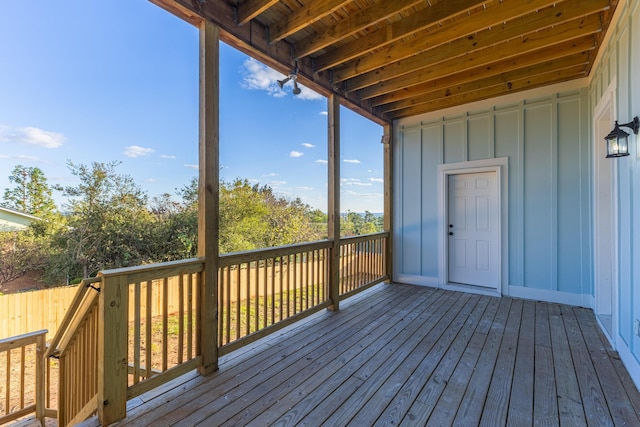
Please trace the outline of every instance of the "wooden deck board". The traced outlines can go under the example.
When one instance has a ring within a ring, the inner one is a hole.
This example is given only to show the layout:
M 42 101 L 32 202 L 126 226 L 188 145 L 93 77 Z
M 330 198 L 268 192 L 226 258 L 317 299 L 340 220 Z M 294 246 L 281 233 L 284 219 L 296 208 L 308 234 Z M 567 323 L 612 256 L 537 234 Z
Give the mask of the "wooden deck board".
M 339 312 L 323 312 L 222 358 L 219 371 L 207 377 L 190 374 L 130 402 L 128 416 L 119 426 L 166 425 L 367 425 L 549 425 L 640 425 L 640 395 L 598 327 L 592 311 L 580 308 L 506 298 L 485 297 L 406 285 L 381 285 L 343 303 Z

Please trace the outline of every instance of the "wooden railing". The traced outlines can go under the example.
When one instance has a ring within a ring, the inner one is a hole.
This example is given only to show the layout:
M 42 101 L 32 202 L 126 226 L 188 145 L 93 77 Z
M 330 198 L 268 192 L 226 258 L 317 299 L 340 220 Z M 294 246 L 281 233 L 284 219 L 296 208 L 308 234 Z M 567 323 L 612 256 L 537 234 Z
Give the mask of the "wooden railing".
M 204 265 L 200 258 L 105 271 L 99 274 L 102 279 L 101 296 L 101 321 L 103 326 L 98 330 L 99 351 L 97 364 L 104 366 L 105 378 L 98 378 L 99 399 L 120 407 L 114 412 L 125 411 L 124 402 L 196 368 L 201 364 L 199 328 L 201 275 Z
M 82 281 L 78 287 L 78 291 L 57 332 L 45 353 L 45 357 L 48 362 L 52 358 L 58 360 L 58 384 L 57 397 L 58 409 L 57 413 L 58 425 L 63 426 L 73 424 L 86 418 L 95 412 L 97 403 L 97 379 L 98 375 L 97 360 L 98 347 L 97 343 L 99 288 L 101 279 L 97 278 L 90 278 Z
M 327 271 L 328 251 L 333 243 L 326 241 L 316 242 L 220 256 L 218 282 L 218 342 L 221 354 L 231 351 L 328 306 Z
M 46 329 L 11 338 L 0 340 L 0 365 L 4 369 L 0 369 L 0 425 L 34 413 L 36 417 L 44 426 L 46 389 L 45 364 L 44 353 L 46 344 Z
M 353 237 L 342 238 L 340 242 L 340 295 L 341 299 L 363 290 L 388 278 L 387 276 L 385 260 L 386 246 L 389 232 L 380 233 Z
M 175 378 L 203 364 L 201 337 L 203 325 L 199 322 L 205 308 L 202 295 L 204 270 L 204 259 L 190 259 L 180 261 L 103 271 L 97 277 L 83 281 L 61 325 L 44 356 L 59 359 L 58 425 L 72 425 L 96 412 L 105 425 L 125 417 L 126 401 Z M 219 256 L 218 262 L 217 321 L 218 355 L 227 353 L 333 304 L 330 292 L 337 292 L 336 300 L 345 298 L 387 278 L 385 259 L 388 232 L 342 239 L 338 248 L 329 240 Z M 339 283 L 335 291 L 330 291 L 330 278 L 339 269 Z M 338 250 L 340 256 L 332 271 L 331 251 Z

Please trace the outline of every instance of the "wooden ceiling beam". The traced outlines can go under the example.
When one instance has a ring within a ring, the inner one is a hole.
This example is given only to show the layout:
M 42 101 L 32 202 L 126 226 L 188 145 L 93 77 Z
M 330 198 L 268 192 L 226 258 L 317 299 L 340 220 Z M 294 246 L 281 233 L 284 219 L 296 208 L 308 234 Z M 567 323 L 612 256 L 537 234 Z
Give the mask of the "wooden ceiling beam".
M 459 38 L 445 45 L 441 45 L 433 49 L 427 50 L 409 57 L 347 80 L 345 86 L 349 91 L 362 89 L 380 82 L 414 72 L 418 69 L 433 66 L 443 61 L 469 54 L 474 51 L 537 32 L 542 29 L 565 24 L 573 20 L 583 18 L 591 19 L 599 19 L 596 15 L 588 16 L 597 13 L 608 7 L 608 0 L 598 0 L 587 2 L 580 0 L 571 0 L 561 4 L 562 8 L 553 7 L 504 23 L 499 26 L 485 30 L 471 36 Z M 333 75 L 333 82 L 339 81 L 342 77 L 336 71 Z M 575 21 L 574 25 L 581 25 L 579 21 Z
M 567 76 L 585 74 L 588 61 L 587 55 L 579 54 L 529 66 L 463 83 L 455 83 L 447 85 L 439 85 L 429 92 L 421 93 L 416 93 L 410 98 L 381 105 L 376 108 L 382 113 L 388 113 L 421 104 L 428 103 L 441 98 L 446 98 L 476 91 L 480 91 L 487 87 L 503 86 L 509 89 L 512 82 L 530 79 L 536 76 L 556 73 Z M 464 77 L 459 79 L 465 81 Z
M 382 66 L 408 57 L 422 50 L 429 49 L 456 39 L 499 24 L 503 22 L 551 5 L 555 2 L 551 0 L 532 0 L 525 2 L 517 0 L 506 0 L 490 6 L 485 10 L 470 14 L 464 17 L 420 33 L 419 36 L 404 40 L 407 35 L 432 27 L 432 23 L 428 25 L 420 25 L 403 31 L 402 36 L 390 38 L 383 43 L 378 43 L 377 37 L 369 36 L 365 42 L 369 45 L 374 43 L 378 44 L 370 49 L 362 49 L 361 45 L 359 55 L 347 56 L 342 52 L 347 45 L 341 47 L 321 57 L 316 59 L 316 70 L 324 70 L 323 63 L 329 55 L 342 55 L 341 61 L 335 60 L 331 61 L 334 77 L 334 83 L 371 71 Z M 419 12 L 411 17 L 421 16 Z M 427 21 L 423 16 L 421 23 Z M 422 16 L 427 12 L 421 10 Z M 402 24 L 405 20 L 398 22 Z M 374 52 L 370 55 L 363 55 Z
M 366 56 L 356 58 L 335 68 L 332 77 L 334 83 L 340 82 L 377 69 L 394 62 L 411 57 L 417 53 L 448 43 L 452 40 L 474 35 L 480 31 L 502 25 L 507 22 L 523 16 L 536 14 L 538 10 L 551 6 L 556 2 L 548 0 L 534 0 L 527 2 L 516 0 L 506 0 L 482 11 L 475 13 L 442 26 L 422 33 L 417 37 L 396 41 L 392 48 L 384 49 Z
M 446 19 L 466 12 L 483 4 L 487 0 L 447 0 L 435 4 L 388 26 L 365 37 L 352 41 L 316 58 L 316 71 L 321 72 L 380 48 L 391 44 L 407 36 L 436 24 Z
M 396 1 L 383 1 L 376 3 L 369 7 L 351 15 L 319 33 L 315 33 L 298 42 L 294 46 L 294 55 L 298 58 L 310 55 L 360 31 L 407 9 L 419 4 L 424 3 L 424 0 L 398 0 Z
M 388 115 L 390 120 L 413 116 L 478 101 L 508 94 L 564 82 L 588 76 L 585 70 L 575 76 L 567 70 L 561 70 L 561 71 L 535 76 L 531 78 L 510 82 L 510 86 L 502 85 L 484 88 L 474 92 L 465 93 L 447 98 L 442 98 L 396 111 Z
M 443 90 L 451 86 L 462 84 L 494 75 L 511 71 L 541 63 L 575 55 L 582 56 L 584 61 L 589 59 L 588 53 L 595 48 L 594 37 L 590 36 L 577 41 L 564 43 L 537 51 L 535 55 L 527 54 L 468 70 L 464 72 L 449 74 L 444 73 L 431 80 L 425 81 L 413 86 L 407 86 L 400 90 L 377 97 L 370 100 L 373 107 L 410 98 L 423 93 L 428 93 L 439 89 Z
M 360 99 L 368 99 L 388 93 L 445 75 L 450 74 L 454 70 L 459 72 L 490 64 L 497 61 L 520 56 L 528 53 L 535 58 L 536 51 L 545 48 L 576 39 L 580 39 L 601 31 L 601 23 L 597 15 L 583 19 L 579 26 L 573 25 L 573 22 L 564 24 L 532 34 L 526 37 L 515 39 L 474 52 L 464 56 L 441 62 L 435 67 L 425 67 L 408 74 L 389 80 L 377 82 L 374 86 L 367 87 L 357 92 Z
M 255 18 L 279 2 L 279 0 L 246 0 L 239 4 L 237 8 L 238 21 L 238 25 L 243 25 L 247 23 L 251 20 Z
M 352 0 L 347 1 L 343 0 L 315 0 L 307 2 L 305 6 L 292 12 L 291 14 L 269 26 L 269 34 L 271 43 L 279 41 L 297 32 L 329 15 L 345 5 L 345 3 L 350 3 Z

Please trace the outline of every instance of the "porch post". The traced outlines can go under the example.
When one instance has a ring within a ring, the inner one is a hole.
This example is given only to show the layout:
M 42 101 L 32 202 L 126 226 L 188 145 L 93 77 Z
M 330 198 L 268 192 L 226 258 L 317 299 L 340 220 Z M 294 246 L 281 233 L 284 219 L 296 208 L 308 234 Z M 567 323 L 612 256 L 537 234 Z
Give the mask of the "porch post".
M 384 148 L 384 230 L 389 233 L 385 248 L 385 274 L 388 276 L 387 283 L 391 283 L 393 276 L 393 215 L 393 146 L 392 142 L 393 126 L 389 124 L 384 126 L 384 131 L 382 141 Z
M 200 56 L 199 159 L 198 227 L 198 255 L 204 258 L 204 270 L 201 276 L 200 291 L 200 351 L 203 361 L 198 370 L 201 375 L 207 375 L 218 369 L 217 326 L 218 309 L 217 304 L 218 250 L 219 184 L 219 27 L 205 20 L 200 24 Z
M 332 302 L 328 309 L 334 311 L 339 310 L 339 289 L 340 273 L 339 269 L 340 237 L 340 103 L 335 95 L 331 94 L 328 98 L 328 239 L 333 243 L 330 249 L 329 264 L 329 298 Z
M 128 378 L 128 308 L 129 304 L 128 275 L 102 277 L 98 302 L 98 320 L 97 355 L 98 360 L 97 397 L 97 413 L 101 425 L 106 426 L 126 417 L 126 410 Z M 71 399 L 73 397 L 65 396 L 65 398 Z

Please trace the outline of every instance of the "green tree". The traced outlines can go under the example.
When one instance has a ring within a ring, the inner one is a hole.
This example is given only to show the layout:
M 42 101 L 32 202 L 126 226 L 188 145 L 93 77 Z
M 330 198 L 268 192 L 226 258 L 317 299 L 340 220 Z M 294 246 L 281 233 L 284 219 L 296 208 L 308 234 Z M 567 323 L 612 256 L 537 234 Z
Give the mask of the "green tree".
M 52 190 L 47 183 L 47 180 L 42 170 L 36 167 L 27 167 L 20 165 L 14 167 L 9 177 L 9 181 L 14 184 L 12 188 L 6 188 L 4 193 L 3 206 L 14 209 L 40 217 L 44 219 L 50 216 L 56 209 L 54 201 L 52 197 Z
M 29 230 L 22 231 L 0 232 L 0 292 L 2 289 L 3 285 L 22 276 L 31 271 L 39 271 L 43 270 L 47 259 L 46 250 L 38 240 L 33 238 Z
M 64 195 L 70 198 L 68 206 L 68 226 L 57 235 L 55 241 L 60 254 L 54 261 L 51 269 L 58 274 L 69 274 L 73 277 L 86 277 L 102 269 L 116 268 L 143 264 L 151 261 L 150 256 L 154 243 L 153 234 L 153 217 L 147 208 L 147 196 L 129 175 L 120 174 L 115 171 L 120 162 L 100 163 L 95 161 L 91 166 L 75 164 L 69 160 L 68 166 L 72 174 L 80 180 L 78 185 L 63 188 Z

